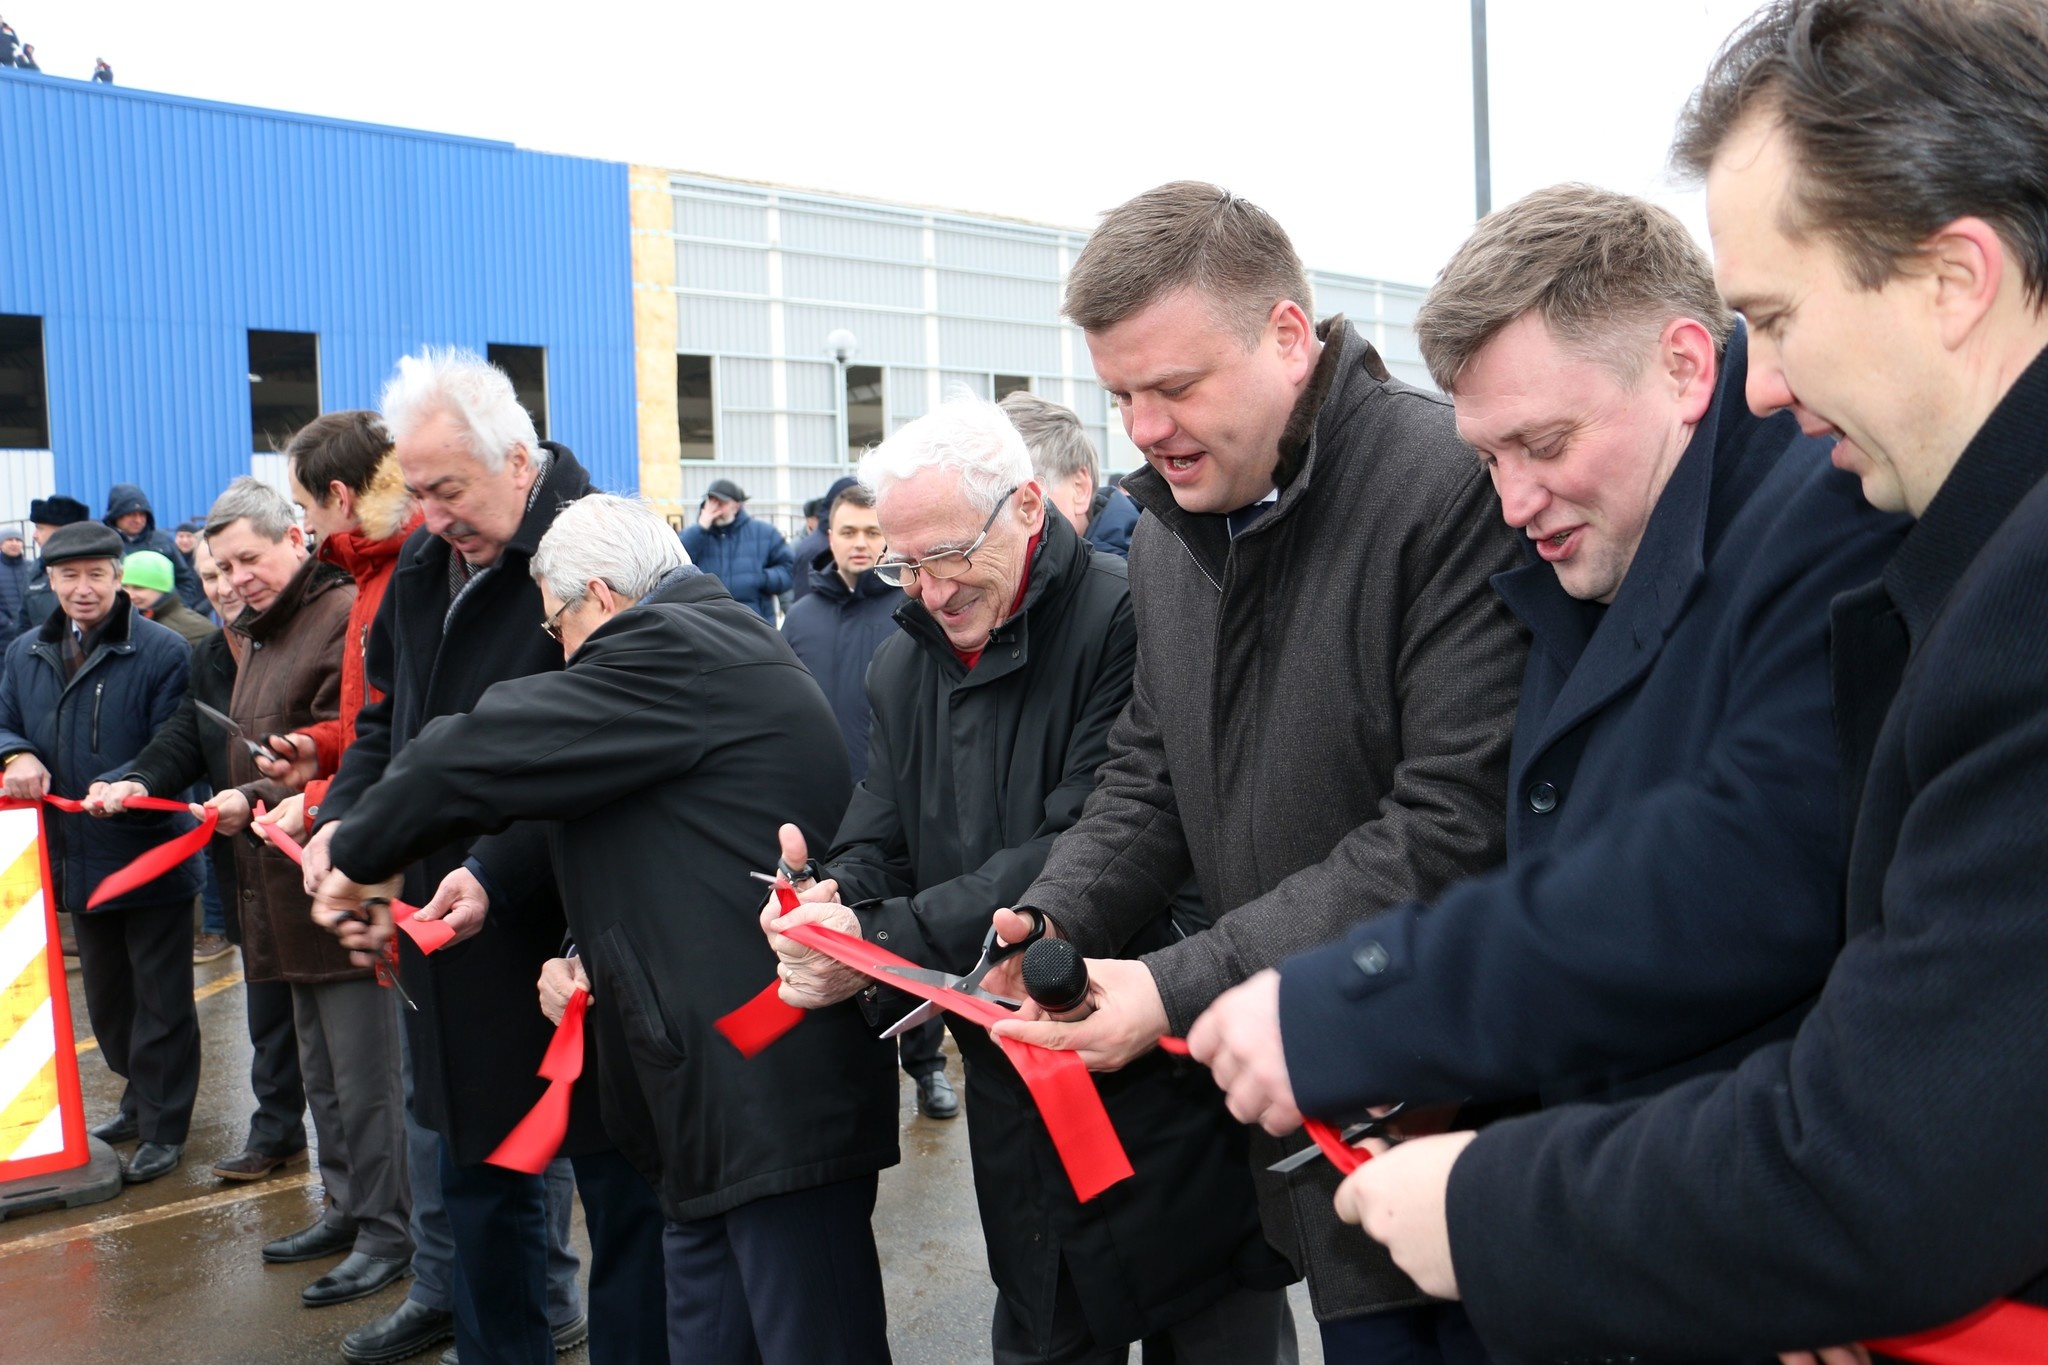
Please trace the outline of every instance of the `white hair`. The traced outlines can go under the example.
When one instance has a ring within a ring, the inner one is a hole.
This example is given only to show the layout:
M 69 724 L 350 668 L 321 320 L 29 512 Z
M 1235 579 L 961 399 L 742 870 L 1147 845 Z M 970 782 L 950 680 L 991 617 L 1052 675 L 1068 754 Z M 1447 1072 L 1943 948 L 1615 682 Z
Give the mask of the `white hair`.
M 901 428 L 861 458 L 858 480 L 880 500 L 893 485 L 934 467 L 958 475 L 961 491 L 979 514 L 991 514 L 1008 491 L 1034 481 L 1032 458 L 1022 436 L 1002 408 L 961 388 L 950 394 L 937 408 Z
M 530 574 L 566 606 L 584 600 L 590 581 L 602 581 L 626 599 L 636 602 L 649 594 L 667 573 L 690 562 L 676 533 L 659 513 L 638 499 L 593 492 L 564 506 L 540 541 L 530 562 Z
M 469 350 L 457 347 L 429 347 L 400 359 L 380 398 L 380 413 L 392 440 L 401 442 L 437 416 L 451 417 L 471 455 L 489 470 L 500 470 L 516 447 L 537 454 L 539 439 L 531 417 L 520 403 L 511 382 L 504 372 Z

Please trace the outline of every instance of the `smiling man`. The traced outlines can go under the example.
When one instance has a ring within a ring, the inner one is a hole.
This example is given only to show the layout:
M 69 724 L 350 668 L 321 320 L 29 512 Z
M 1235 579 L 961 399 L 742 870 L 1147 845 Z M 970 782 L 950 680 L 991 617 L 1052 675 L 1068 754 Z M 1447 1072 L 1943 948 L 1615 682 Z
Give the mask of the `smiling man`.
M 1676 160 L 1704 178 L 1719 282 L 1754 326 L 1747 395 L 1757 411 L 1787 408 L 1808 432 L 1836 437 L 1833 461 L 1859 476 L 1868 499 L 1917 519 L 1879 579 L 1839 599 L 1832 618 L 1832 676 L 1846 790 L 1856 798 L 1846 880 L 1846 945 L 1795 1037 L 1763 1045 L 1734 1068 L 1626 1106 L 1577 1106 L 1497 1125 L 1470 1141 L 1428 1138 L 1397 1148 L 1347 1180 L 1340 1204 L 1433 1289 L 1461 1292 L 1486 1336 L 1532 1359 L 1810 1350 L 1937 1327 L 2006 1294 L 2048 1303 L 2047 1033 L 2048 779 L 2048 482 L 2048 10 L 2019 0 L 1786 0 L 1765 9 L 1724 48 L 1681 123 Z M 2040 1359 L 2042 1342 L 2023 1336 L 2004 1359 Z
M 1708 259 L 1672 214 L 1631 197 L 1577 184 L 1537 192 L 1485 220 L 1448 264 L 1415 320 L 1422 351 L 1499 494 L 1502 517 L 1528 538 L 1531 562 L 1494 580 L 1535 641 L 1523 682 L 1511 768 L 1508 865 L 1398 910 L 1221 997 L 1190 1035 L 1242 1119 L 1289 1132 L 1305 1113 L 1338 1119 L 1382 1103 L 1562 1101 L 1653 1091 L 1735 1062 L 1766 1040 L 1791 1036 L 1839 949 L 1845 841 L 1829 691 L 1828 614 L 1832 598 L 1873 578 L 1897 544 L 1904 522 L 1871 509 L 1787 414 L 1759 420 L 1743 407 L 1748 341 L 1719 296 Z
M 1131 539 L 1129 575 L 1138 628 L 1134 689 L 1085 812 L 1016 905 L 1034 908 L 1089 955 L 1095 1013 L 1082 1023 L 1018 1022 L 997 1026 L 1112 1070 L 1140 1057 L 1249 975 L 1501 860 L 1507 743 L 1526 644 L 1487 580 L 1518 562 L 1520 538 L 1498 519 L 1484 473 L 1457 437 L 1448 401 L 1394 381 L 1371 344 L 1340 317 L 1312 324 L 1307 280 L 1284 230 L 1259 208 L 1212 185 L 1180 181 L 1141 195 L 1108 214 L 1073 267 L 1064 303 L 1147 466 L 1122 485 L 1146 511 Z M 1329 1360 L 1384 1360 L 1439 1316 L 1400 1272 L 1337 1222 L 1329 1204 L 1336 1182 L 1323 1162 L 1282 1178 L 1263 1169 L 1287 1149 L 1254 1135 L 1267 1237 L 1307 1273 Z M 1131 960 L 1123 956 L 1141 911 L 1194 875 L 1213 924 Z M 1008 938 L 1024 933 L 1025 917 L 1004 913 L 999 926 Z

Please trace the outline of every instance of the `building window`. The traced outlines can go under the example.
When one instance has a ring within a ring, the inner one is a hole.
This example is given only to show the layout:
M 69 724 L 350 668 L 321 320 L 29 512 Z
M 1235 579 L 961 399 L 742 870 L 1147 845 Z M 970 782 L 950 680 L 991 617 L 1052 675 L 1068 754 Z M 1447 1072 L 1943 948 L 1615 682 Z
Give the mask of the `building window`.
M 320 414 L 318 336 L 310 333 L 252 330 L 248 331 L 248 372 L 253 449 L 256 454 L 281 451 L 294 433 Z
M 878 366 L 849 365 L 845 367 L 845 400 L 847 445 L 846 458 L 851 461 L 867 448 L 880 444 L 885 436 L 884 391 L 884 370 Z
M 490 343 L 487 347 L 487 360 L 510 377 L 518 400 L 532 418 L 537 433 L 543 440 L 549 437 L 547 396 L 546 347 Z
M 1027 376 L 1005 375 L 997 374 L 992 377 L 994 400 L 999 403 L 1013 392 L 1031 392 L 1031 380 Z
M 677 355 L 676 396 L 681 455 L 684 460 L 708 460 L 715 457 L 715 411 L 711 357 L 696 355 Z
M 49 436 L 41 317 L 0 314 L 0 448 L 49 449 Z

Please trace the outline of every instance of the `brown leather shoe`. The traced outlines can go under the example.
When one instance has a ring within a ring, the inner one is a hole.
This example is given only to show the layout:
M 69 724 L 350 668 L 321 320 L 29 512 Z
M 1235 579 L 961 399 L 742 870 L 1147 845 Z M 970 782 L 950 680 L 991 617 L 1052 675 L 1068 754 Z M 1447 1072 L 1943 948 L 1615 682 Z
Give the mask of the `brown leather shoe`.
M 306 1158 L 305 1148 L 289 1154 L 277 1155 L 246 1150 L 236 1156 L 215 1163 L 212 1168 L 214 1174 L 223 1180 L 242 1181 L 259 1180 L 288 1165 L 294 1164 Z
M 195 965 L 200 965 L 218 960 L 234 951 L 234 945 L 221 934 L 203 933 L 195 937 L 193 952 L 193 961 Z

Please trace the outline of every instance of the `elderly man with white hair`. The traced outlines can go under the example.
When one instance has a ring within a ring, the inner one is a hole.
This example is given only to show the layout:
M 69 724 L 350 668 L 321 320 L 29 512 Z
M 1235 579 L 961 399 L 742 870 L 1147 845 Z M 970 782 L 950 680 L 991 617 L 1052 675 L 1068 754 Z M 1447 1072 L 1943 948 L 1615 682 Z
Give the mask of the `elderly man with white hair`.
M 783 962 L 786 1001 L 832 1009 L 870 982 L 776 932 L 813 919 L 865 937 L 926 966 L 962 974 L 975 965 L 994 910 L 1011 904 L 1036 877 L 1056 836 L 1076 822 L 1108 752 L 1109 727 L 1132 699 L 1135 635 L 1124 560 L 1092 549 L 1046 496 L 1021 435 L 1000 407 L 961 396 L 903 428 L 861 462 L 891 549 L 873 571 L 904 589 L 900 633 L 877 649 L 866 680 L 873 711 L 869 766 L 801 909 L 766 924 Z M 1283 1291 L 1294 1272 L 1263 1237 L 1246 1162 L 1246 1137 L 1193 1066 L 1156 1053 L 1097 1083 L 1137 1174 L 1091 1203 L 1079 1203 L 1020 1077 L 982 1028 L 954 1023 L 965 1072 L 970 1145 L 991 1273 L 999 1292 L 992 1325 L 992 1358 L 1001 1364 L 1124 1361 L 1131 1342 L 1168 1343 L 1176 1361 L 1244 1365 L 1293 1359 L 1294 1338 Z M 1137 955 L 1200 927 L 1178 923 L 1163 885 L 1124 951 Z M 806 867 L 809 832 L 784 826 L 782 856 L 792 868 Z M 904 1001 L 883 990 L 874 1010 L 901 1014 Z
M 757 926 L 751 871 L 773 864 L 778 820 L 820 838 L 840 816 L 850 784 L 831 705 L 781 637 L 710 575 L 693 569 L 661 517 L 632 500 L 593 493 L 562 511 L 531 561 L 547 612 L 539 624 L 568 660 L 564 670 L 498 683 L 465 715 L 443 718 L 411 744 L 358 802 L 332 845 L 334 867 L 315 913 L 340 922 L 350 945 L 367 948 L 390 935 L 385 914 L 367 929 L 343 918 L 385 878 L 436 845 L 530 820 L 550 820 L 551 878 L 561 888 L 577 955 L 550 963 L 541 978 L 542 1005 L 558 1017 L 570 988 L 587 988 L 606 1126 L 659 1193 L 664 1216 L 670 1358 L 709 1365 L 887 1362 L 885 1303 L 870 1223 L 880 1170 L 898 1160 L 893 1056 L 850 1002 L 824 1011 L 750 1061 L 714 1032 L 715 1020 L 746 1002 L 777 965 Z
M 495 1167 L 486 1159 L 547 1090 L 535 1072 L 552 1032 L 531 1007 L 532 981 L 565 932 L 562 904 L 549 871 L 546 830 L 529 824 L 483 840 L 453 836 L 419 848 L 405 867 L 405 899 L 456 928 L 460 943 L 429 958 L 402 942 L 397 974 L 415 1009 L 402 1010 L 411 1065 L 410 1113 L 425 1130 L 412 1146 L 417 1285 L 404 1306 L 349 1335 L 342 1352 L 356 1362 L 398 1359 L 453 1331 L 466 1361 L 551 1365 L 558 1343 L 574 1344 L 586 1331 L 566 1244 L 568 1209 L 560 1166 L 545 1179 Z M 538 629 L 545 611 L 527 566 L 561 507 L 591 491 L 590 477 L 565 446 L 539 440 L 506 375 L 468 351 L 432 349 L 401 359 L 379 405 L 406 487 L 425 518 L 403 547 L 368 638 L 363 679 L 373 694 L 320 808 L 304 866 L 307 888 L 317 890 L 331 841 L 355 819 L 355 804 L 434 719 L 467 713 L 494 683 L 561 670 L 561 651 Z M 666 1353 L 661 1315 L 660 1214 L 651 1189 L 603 1135 L 592 1083 L 578 1084 L 562 1154 L 573 1166 L 591 1234 L 588 1328 L 594 1362 L 659 1359 Z M 448 1283 L 425 1286 L 430 1271 Z

